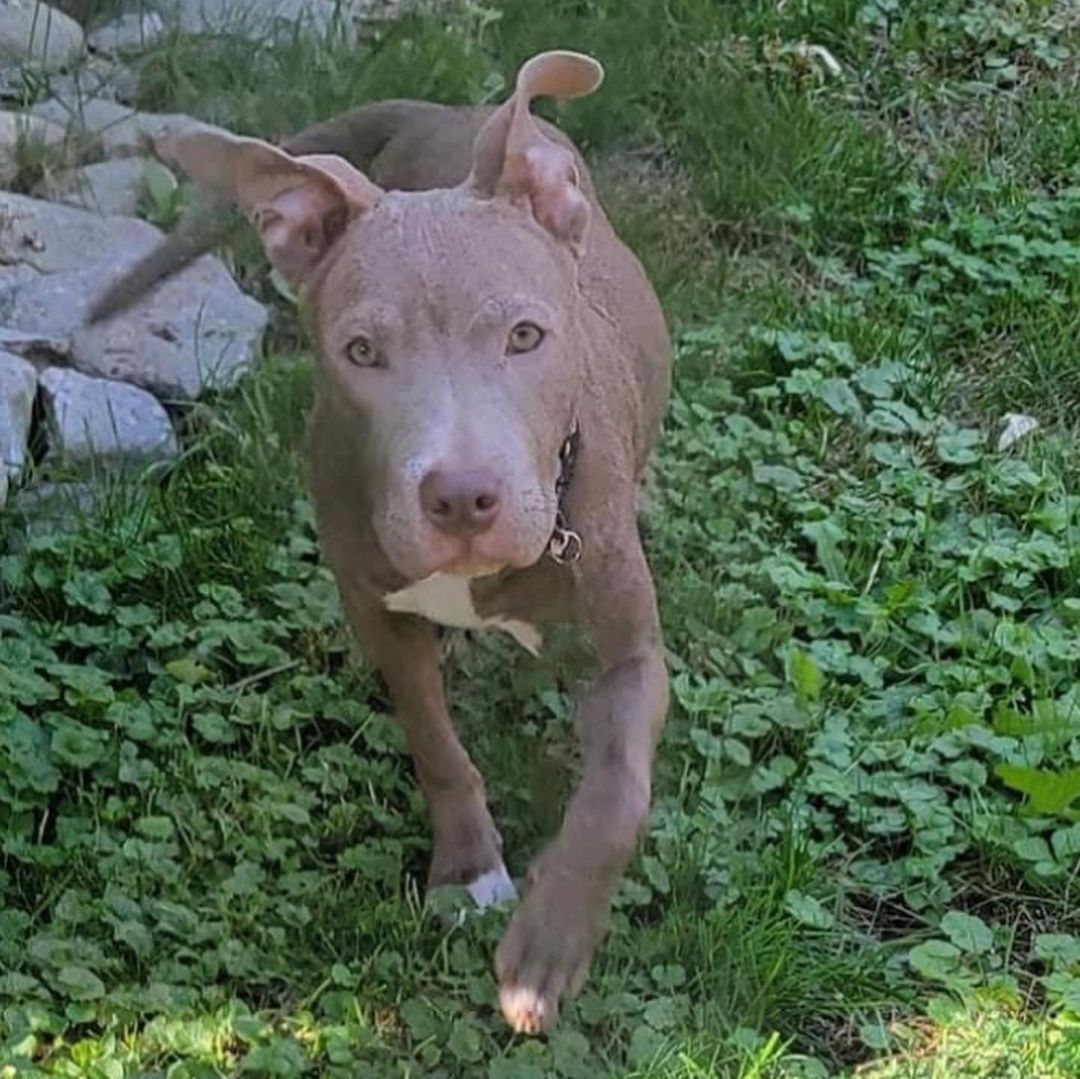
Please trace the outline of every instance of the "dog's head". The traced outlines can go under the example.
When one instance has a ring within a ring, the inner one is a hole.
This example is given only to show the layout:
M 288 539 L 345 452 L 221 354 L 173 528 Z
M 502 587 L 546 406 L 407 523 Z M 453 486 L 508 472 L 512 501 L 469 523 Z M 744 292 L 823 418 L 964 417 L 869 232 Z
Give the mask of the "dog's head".
M 472 174 L 458 188 L 420 192 L 384 192 L 339 156 L 291 157 L 263 142 L 204 129 L 168 139 L 159 149 L 201 182 L 228 193 L 255 223 L 272 264 L 301 295 L 310 312 L 327 396 L 325 412 L 344 441 L 355 447 L 373 506 L 373 525 L 382 549 L 403 576 L 416 580 L 440 570 L 473 575 L 532 564 L 541 556 L 554 527 L 560 450 L 572 427 L 584 382 L 582 347 L 577 337 L 577 272 L 591 213 L 573 153 L 546 136 L 528 110 L 536 95 L 570 97 L 590 93 L 601 83 L 602 68 L 589 57 L 566 51 L 536 55 L 520 69 L 514 95 L 491 116 L 474 140 Z

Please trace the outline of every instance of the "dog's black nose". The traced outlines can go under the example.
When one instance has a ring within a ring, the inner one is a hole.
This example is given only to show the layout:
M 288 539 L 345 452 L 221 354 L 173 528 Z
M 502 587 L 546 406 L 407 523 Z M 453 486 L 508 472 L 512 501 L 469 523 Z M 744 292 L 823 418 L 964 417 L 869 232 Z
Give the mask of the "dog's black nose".
M 497 476 L 487 469 L 455 472 L 435 469 L 426 475 L 420 485 L 420 500 L 425 515 L 434 525 L 446 534 L 458 536 L 477 535 L 489 529 L 497 518 L 501 505 L 500 483 Z

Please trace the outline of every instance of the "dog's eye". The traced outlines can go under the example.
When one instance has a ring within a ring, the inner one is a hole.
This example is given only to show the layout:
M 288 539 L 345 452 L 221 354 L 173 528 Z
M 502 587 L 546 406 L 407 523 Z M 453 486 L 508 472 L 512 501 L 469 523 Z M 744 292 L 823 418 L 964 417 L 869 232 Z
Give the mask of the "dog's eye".
M 368 338 L 361 336 L 351 340 L 347 346 L 346 353 L 348 360 L 357 367 L 372 367 L 379 366 L 379 357 L 374 345 Z
M 534 323 L 525 321 L 518 324 L 512 329 L 509 338 L 507 351 L 511 354 L 518 354 L 530 352 L 536 349 L 544 338 L 544 331 Z

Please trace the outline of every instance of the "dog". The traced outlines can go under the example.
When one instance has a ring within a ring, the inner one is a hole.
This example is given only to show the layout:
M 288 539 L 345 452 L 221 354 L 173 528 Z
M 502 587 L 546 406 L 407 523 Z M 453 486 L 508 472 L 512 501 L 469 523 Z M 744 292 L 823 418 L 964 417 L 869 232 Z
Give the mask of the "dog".
M 594 58 L 552 50 L 522 65 L 512 95 L 501 106 L 455 107 L 412 101 L 374 103 L 295 135 L 280 147 L 206 126 L 163 139 L 156 151 L 209 191 L 237 206 L 257 228 L 270 261 L 301 299 L 317 355 L 318 387 L 309 430 L 311 484 L 321 551 L 333 572 L 354 637 L 387 685 L 415 764 L 434 833 L 428 886 L 464 885 L 479 905 L 517 898 L 486 801 L 483 780 L 455 735 L 443 690 L 437 625 L 501 630 L 536 653 L 550 624 L 575 618 L 587 632 L 598 665 L 597 677 L 576 710 L 583 770 L 559 831 L 528 870 L 525 892 L 495 953 L 501 1010 L 515 1032 L 538 1033 L 556 1021 L 560 1006 L 580 989 L 603 931 L 613 897 L 648 816 L 654 753 L 668 707 L 668 680 L 654 585 L 637 527 L 638 497 L 648 457 L 659 436 L 670 388 L 671 344 L 661 307 L 640 263 L 608 223 L 580 153 L 558 129 L 530 113 L 535 97 L 574 98 L 597 90 L 604 72 Z M 192 252 L 175 245 L 107 294 L 98 318 Z

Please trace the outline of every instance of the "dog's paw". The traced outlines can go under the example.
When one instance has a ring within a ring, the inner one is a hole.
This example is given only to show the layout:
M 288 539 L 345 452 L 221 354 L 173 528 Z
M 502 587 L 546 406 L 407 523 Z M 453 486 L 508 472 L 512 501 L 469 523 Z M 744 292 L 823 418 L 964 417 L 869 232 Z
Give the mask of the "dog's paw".
M 558 1008 L 558 999 L 546 997 L 535 989 L 525 985 L 515 984 L 501 987 L 499 993 L 500 1006 L 507 1022 L 517 1034 L 538 1035 L 551 1026 L 557 1018 Z
M 537 1034 L 548 1029 L 556 1022 L 562 1002 L 576 995 L 584 982 L 593 954 L 602 934 L 595 897 L 573 888 L 557 890 L 552 880 L 541 879 L 531 889 L 514 916 L 496 952 L 496 970 L 501 1008 L 508 1024 L 516 1033 Z
M 518 892 L 504 865 L 500 862 L 498 866 L 482 874 L 466 886 L 466 890 L 480 910 L 499 904 L 509 902 L 517 902 Z

